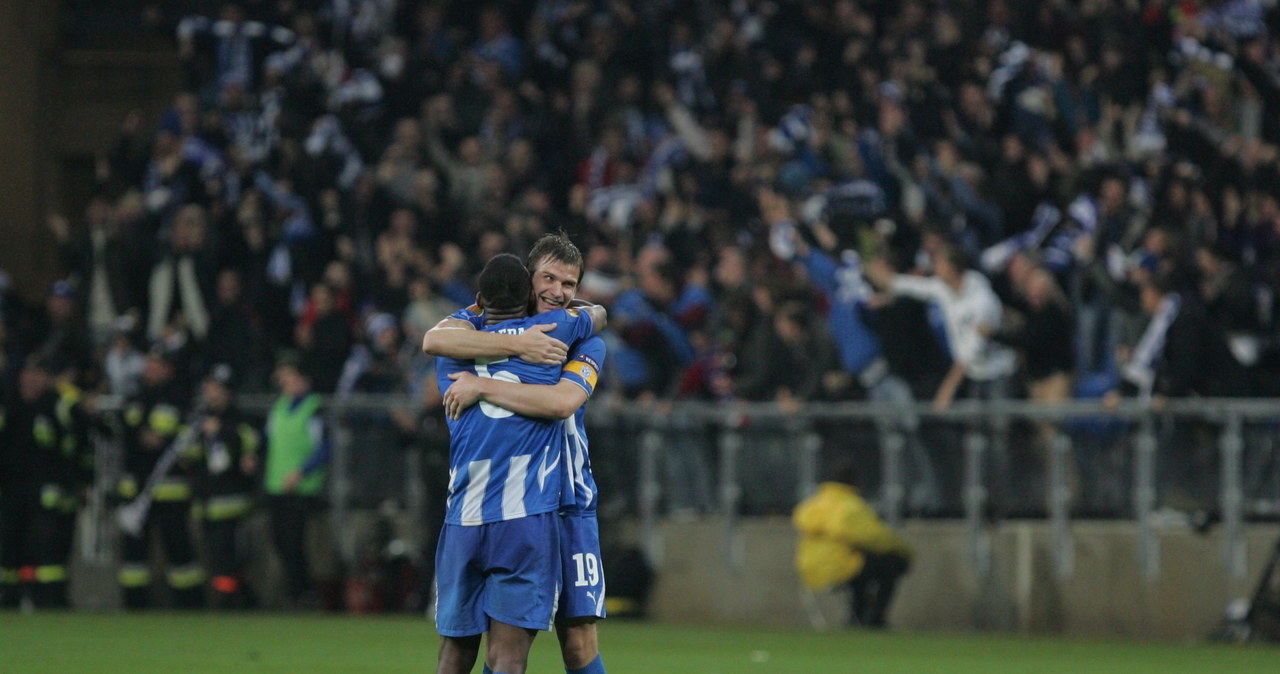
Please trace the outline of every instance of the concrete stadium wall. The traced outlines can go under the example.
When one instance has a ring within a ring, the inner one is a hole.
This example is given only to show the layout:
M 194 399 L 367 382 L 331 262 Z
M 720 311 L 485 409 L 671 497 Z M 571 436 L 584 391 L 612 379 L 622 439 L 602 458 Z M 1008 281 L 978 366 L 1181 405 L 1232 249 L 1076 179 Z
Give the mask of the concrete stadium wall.
M 1046 522 L 1006 522 L 991 532 L 992 574 L 982 577 L 970 567 L 965 525 L 955 521 L 912 521 L 902 531 L 916 550 L 915 564 L 900 585 L 888 619 L 895 629 L 920 632 L 997 632 L 1175 640 L 1203 639 L 1219 622 L 1229 601 L 1251 595 L 1264 565 L 1280 534 L 1280 525 L 1252 525 L 1246 528 L 1247 567 L 1243 578 L 1234 578 L 1224 564 L 1219 529 L 1203 535 L 1183 529 L 1160 531 L 1161 575 L 1149 583 L 1140 574 L 1135 526 L 1125 522 L 1080 522 L 1071 527 L 1075 543 L 1074 571 L 1069 578 L 1058 579 L 1051 563 L 1049 530 Z M 809 600 L 791 566 L 796 538 L 786 517 L 744 519 L 733 537 L 719 518 L 661 525 L 659 560 L 649 613 L 657 621 L 733 623 L 834 629 L 843 625 L 846 612 L 845 594 L 834 592 Z M 72 570 L 73 606 L 83 610 L 119 610 L 114 563 L 95 565 L 77 559 Z M 278 606 L 280 569 L 268 547 L 266 514 L 258 513 L 245 533 L 254 546 L 251 573 L 264 607 Z M 322 517 L 311 543 L 317 578 L 337 578 L 332 540 Z M 619 525 L 634 539 L 633 522 Z
M 1006 522 L 991 532 L 992 571 L 986 578 L 975 574 L 968 560 L 968 541 L 963 523 L 948 521 L 918 521 L 905 524 L 902 532 L 916 549 L 916 563 L 901 583 L 888 619 L 893 627 L 904 630 L 953 632 L 984 631 L 1183 640 L 1204 638 L 1221 619 L 1229 600 L 1250 595 L 1280 532 L 1278 525 L 1251 525 L 1245 529 L 1249 561 L 1243 578 L 1233 578 L 1223 561 L 1223 544 L 1218 528 L 1202 535 L 1185 529 L 1159 531 L 1161 576 L 1152 582 L 1144 580 L 1139 567 L 1136 527 L 1127 522 L 1083 522 L 1072 525 L 1075 548 L 1074 573 L 1060 580 L 1051 565 L 1049 528 L 1046 522 Z M 713 520 L 663 525 L 657 579 L 650 605 L 651 616 L 662 621 L 748 623 L 805 626 L 815 624 L 792 565 L 795 537 L 785 517 L 742 520 L 738 536 L 728 539 L 724 522 Z M 843 594 L 831 593 L 818 598 L 815 607 L 828 627 L 842 626 L 845 614 Z
M 47 264 L 53 257 L 36 254 L 43 239 L 43 227 L 34 227 L 44 204 L 44 187 L 41 177 L 48 171 L 49 161 L 44 149 L 48 142 L 48 129 L 44 126 L 47 104 L 43 97 L 42 84 L 49 75 L 48 61 L 55 42 L 57 19 L 57 4 L 43 0 L 13 0 L 0 3 L 0 234 L 4 242 L 0 247 L 0 267 L 19 280 L 33 277 L 41 264 Z
M 0 266 L 14 278 L 16 291 L 32 300 L 43 297 L 44 289 L 56 274 L 56 251 L 44 217 L 49 211 L 62 211 L 77 224 L 92 185 L 94 156 L 108 152 L 128 111 L 138 109 L 152 124 L 180 86 L 181 74 L 176 56 L 166 40 L 123 39 L 91 49 L 64 49 L 59 43 L 60 3 L 55 0 L 6 0 L 0 3 L 0 122 L 0 235 L 5 243 L 0 248 Z

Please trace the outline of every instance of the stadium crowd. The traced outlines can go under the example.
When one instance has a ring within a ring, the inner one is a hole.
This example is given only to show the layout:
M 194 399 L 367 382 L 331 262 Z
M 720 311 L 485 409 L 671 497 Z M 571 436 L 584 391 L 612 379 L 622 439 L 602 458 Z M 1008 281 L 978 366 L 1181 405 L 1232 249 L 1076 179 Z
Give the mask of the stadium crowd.
M 143 4 L 139 24 L 171 37 L 187 83 L 160 120 L 130 115 L 98 163 L 96 189 L 82 214 L 49 216 L 62 269 L 43 306 L 24 306 L 10 287 L 2 300 L 4 384 L 15 392 L 22 362 L 35 357 L 81 390 L 136 395 L 148 351 L 158 347 L 193 384 L 221 363 L 231 367 L 240 391 L 269 391 L 278 353 L 297 357 L 319 394 L 406 393 L 429 398 L 431 361 L 418 350 L 425 330 L 474 298 L 473 277 L 499 251 L 523 255 L 539 234 L 563 229 L 586 254 L 580 296 L 609 307 L 609 368 L 600 390 L 620 400 L 748 400 L 794 406 L 810 400 L 924 400 L 944 409 L 955 398 L 1274 396 L 1280 377 L 1275 315 L 1280 274 L 1280 8 L 1271 0 L 902 0 L 827 0 L 450 2 L 446 0 L 191 0 Z

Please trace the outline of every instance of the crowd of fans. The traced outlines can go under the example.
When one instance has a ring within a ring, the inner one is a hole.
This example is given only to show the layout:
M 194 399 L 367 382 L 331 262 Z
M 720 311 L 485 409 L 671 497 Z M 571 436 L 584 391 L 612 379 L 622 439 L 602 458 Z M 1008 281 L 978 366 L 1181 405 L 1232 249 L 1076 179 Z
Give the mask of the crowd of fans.
M 131 113 L 97 163 L 95 188 L 82 214 L 50 215 L 47 224 L 59 250 L 58 280 L 34 307 L 0 274 L 0 369 L 6 390 L 17 391 L 23 362 L 37 362 L 69 389 L 138 396 L 150 354 L 160 353 L 188 388 L 227 365 L 241 392 L 268 392 L 277 363 L 298 367 L 320 394 L 399 393 L 438 403 L 420 340 L 427 329 L 474 297 L 473 280 L 483 262 L 500 251 L 522 255 L 543 232 L 564 231 L 583 249 L 586 265 L 579 295 L 610 309 L 609 360 L 600 391 L 613 400 L 772 401 L 789 410 L 809 400 L 929 401 L 940 410 L 959 398 L 1061 400 L 1076 397 L 1266 396 L 1280 393 L 1276 313 L 1280 273 L 1280 12 L 1275 0 L 863 0 L 451 2 L 447 0 L 193 0 L 137 3 L 136 24 L 171 41 L 187 83 L 159 120 Z M 391 413 L 368 422 L 368 451 L 396 444 L 396 429 L 415 426 Z M 402 478 L 386 461 L 362 461 L 378 485 Z M 909 456 L 922 456 L 914 414 L 903 413 Z M 915 480 L 931 483 L 927 458 L 917 461 Z
M 131 115 L 99 162 L 97 187 L 82 216 L 50 216 L 64 278 L 34 312 L 5 304 L 5 351 L 11 364 L 34 352 L 51 357 L 86 388 L 129 393 L 152 342 L 181 348 L 193 378 L 215 363 L 230 363 L 247 389 L 265 390 L 275 353 L 299 349 L 320 393 L 345 393 L 374 378 L 378 391 L 417 391 L 430 365 L 416 352 L 422 332 L 471 297 L 476 266 L 496 252 L 522 252 L 542 232 L 564 229 L 587 254 L 581 294 L 611 309 L 609 390 L 625 398 L 799 401 L 862 399 L 888 374 L 940 408 L 964 395 L 1019 396 L 1048 400 L 1118 391 L 1150 396 L 1266 394 L 1275 364 L 1273 312 L 1280 265 L 1280 12 L 1267 1 L 982 1 L 492 2 L 246 0 L 143 5 L 145 25 L 172 37 L 187 83 L 160 120 Z M 925 290 L 910 275 L 939 280 Z

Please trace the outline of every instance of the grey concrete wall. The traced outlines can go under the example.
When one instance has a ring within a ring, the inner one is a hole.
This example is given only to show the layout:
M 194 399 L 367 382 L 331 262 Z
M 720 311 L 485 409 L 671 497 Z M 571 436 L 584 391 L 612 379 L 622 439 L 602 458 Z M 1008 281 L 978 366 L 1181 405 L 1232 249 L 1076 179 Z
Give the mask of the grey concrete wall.
M 964 524 L 950 521 L 918 521 L 906 524 L 902 531 L 917 551 L 914 566 L 902 582 L 889 616 L 895 629 L 924 632 L 998 632 L 1176 640 L 1203 639 L 1221 619 L 1228 601 L 1250 595 L 1272 547 L 1280 536 L 1280 525 L 1253 525 L 1247 529 L 1248 563 L 1243 579 L 1233 578 L 1223 561 L 1222 541 L 1217 530 L 1204 535 L 1185 530 L 1161 531 L 1161 575 L 1149 583 L 1140 572 L 1134 525 L 1123 522 L 1087 522 L 1074 525 L 1075 563 L 1071 577 L 1059 578 L 1052 564 L 1047 525 L 1042 522 L 1007 522 L 991 532 L 992 573 L 981 577 L 971 568 Z M 838 629 L 845 620 L 846 600 L 840 591 L 813 598 L 804 591 L 792 568 L 795 536 L 785 518 L 745 519 L 732 537 L 721 519 L 663 524 L 656 583 L 650 605 L 651 616 L 658 621 L 731 623 Z M 119 609 L 114 562 L 98 567 L 77 560 L 72 569 L 73 603 L 86 611 Z M 277 605 L 279 567 L 268 547 L 265 515 L 258 514 L 247 532 L 255 544 L 251 574 L 265 606 Z M 314 549 L 318 576 L 333 575 L 332 556 L 318 552 L 333 542 L 321 534 Z
M 1044 634 L 1172 639 L 1202 639 L 1222 617 L 1229 600 L 1249 596 L 1280 532 L 1278 525 L 1252 525 L 1247 528 L 1248 565 L 1243 578 L 1234 578 L 1223 561 L 1223 545 L 1219 529 L 1203 535 L 1182 528 L 1159 531 L 1161 571 L 1159 579 L 1144 581 L 1139 565 L 1136 528 L 1127 522 L 1081 522 L 1072 527 L 1075 549 L 1074 572 L 1060 579 L 1052 565 L 1048 526 L 1042 522 L 1008 522 L 991 531 L 992 571 L 987 577 L 974 573 L 969 561 L 967 535 L 961 522 L 920 521 L 907 523 L 902 531 L 918 552 L 913 569 L 903 580 L 889 617 L 893 626 L 904 630 L 957 632 L 989 630 Z M 665 524 L 651 612 L 656 619 L 806 626 L 812 624 L 802 588 L 791 566 L 795 537 L 785 517 L 744 520 L 737 536 L 729 537 L 722 521 Z M 845 607 L 842 595 L 819 596 L 816 608 L 830 627 L 842 624 Z

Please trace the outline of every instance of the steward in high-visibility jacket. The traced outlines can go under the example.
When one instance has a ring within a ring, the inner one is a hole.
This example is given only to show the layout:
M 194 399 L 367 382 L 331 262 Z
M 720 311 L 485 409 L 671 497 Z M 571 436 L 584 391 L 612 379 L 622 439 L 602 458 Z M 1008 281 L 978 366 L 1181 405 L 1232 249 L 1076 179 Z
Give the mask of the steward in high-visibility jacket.
M 142 529 L 136 536 L 123 531 L 122 559 L 118 578 L 126 608 L 148 608 L 151 604 L 150 541 L 153 535 L 159 536 L 168 564 L 166 576 L 174 608 L 196 608 L 203 604 L 205 574 L 196 557 L 190 527 L 192 490 L 187 468 L 180 461 L 151 485 L 151 504 Z M 118 487 L 118 496 L 126 501 L 137 498 L 148 483 L 155 466 L 180 436 L 185 437 L 182 416 L 189 400 L 175 376 L 176 364 L 172 353 L 155 348 L 146 358 L 140 391 L 125 403 L 122 414 L 125 456 L 124 461 L 125 472 Z
M 793 526 L 800 534 L 795 561 L 797 570 L 804 583 L 815 592 L 825 591 L 842 584 L 850 583 L 852 592 L 850 614 L 852 623 L 883 628 L 887 609 L 898 579 L 909 567 L 914 552 L 903 539 L 883 522 L 853 486 L 839 482 L 823 482 L 816 493 L 795 507 L 792 518 Z
M 203 380 L 201 388 L 202 413 L 191 420 L 195 427 L 194 441 L 184 449 L 183 458 L 189 462 L 194 474 L 196 492 L 203 523 L 206 559 L 211 578 L 213 603 L 216 608 L 247 608 L 254 602 L 245 577 L 246 558 L 238 542 L 238 532 L 253 509 L 260 457 L 260 435 L 234 403 L 231 371 L 228 365 L 218 364 L 213 367 Z
M 68 607 L 67 591 L 69 561 L 79 492 L 83 482 L 83 445 L 78 441 L 77 426 L 82 417 L 76 396 L 59 394 L 48 365 L 37 357 L 28 358 L 21 371 L 17 391 L 8 393 L 0 404 L 0 606 L 18 604 L 24 586 L 36 607 Z
M 282 565 L 286 605 L 306 606 L 314 593 L 305 531 L 313 514 L 322 508 L 326 476 L 325 470 L 332 452 L 321 397 L 312 391 L 309 371 L 290 356 L 284 356 L 276 367 L 275 378 L 281 393 L 269 413 L 265 427 L 266 449 L 263 483 L 266 506 L 270 517 L 273 543 Z

